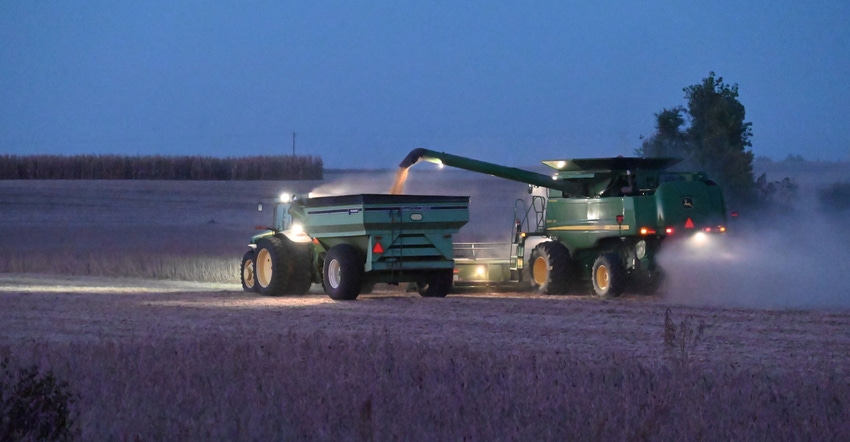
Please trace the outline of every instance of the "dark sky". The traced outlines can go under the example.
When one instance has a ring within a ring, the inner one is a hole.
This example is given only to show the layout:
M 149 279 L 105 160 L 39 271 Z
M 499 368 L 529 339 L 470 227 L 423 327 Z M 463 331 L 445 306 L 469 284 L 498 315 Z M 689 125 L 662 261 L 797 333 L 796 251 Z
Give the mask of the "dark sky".
M 292 132 L 296 132 L 296 153 L 322 156 L 327 167 L 393 167 L 415 146 L 516 165 L 530 165 L 542 159 L 631 154 L 654 129 L 654 113 L 684 103 L 683 87 L 698 83 L 712 71 L 740 89 L 740 98 L 753 125 L 753 153 L 779 160 L 792 153 L 810 160 L 850 160 L 850 4 L 847 0 L 674 2 L 668 1 L 267 1 L 0 1 L 0 154 L 93 153 L 237 156 L 292 153 Z

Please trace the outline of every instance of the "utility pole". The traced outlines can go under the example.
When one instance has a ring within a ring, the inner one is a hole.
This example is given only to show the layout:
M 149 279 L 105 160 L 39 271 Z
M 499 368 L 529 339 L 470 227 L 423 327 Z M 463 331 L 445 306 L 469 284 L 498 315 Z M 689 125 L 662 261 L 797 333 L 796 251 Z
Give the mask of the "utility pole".
M 293 157 L 295 157 L 296 151 L 296 132 L 293 132 L 292 135 L 292 153 Z

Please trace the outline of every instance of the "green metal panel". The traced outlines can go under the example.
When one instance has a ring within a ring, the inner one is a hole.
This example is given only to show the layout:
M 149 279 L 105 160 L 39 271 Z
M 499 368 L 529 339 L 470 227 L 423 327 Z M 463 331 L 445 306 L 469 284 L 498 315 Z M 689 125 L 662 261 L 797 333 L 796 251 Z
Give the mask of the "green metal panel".
M 362 251 L 365 256 L 365 271 L 385 271 L 396 272 L 448 268 L 452 267 L 452 235 L 468 222 L 468 197 L 448 196 L 362 194 L 305 199 L 293 205 L 290 212 L 294 218 L 303 224 L 305 231 L 328 249 L 336 245 L 344 243 L 353 245 Z

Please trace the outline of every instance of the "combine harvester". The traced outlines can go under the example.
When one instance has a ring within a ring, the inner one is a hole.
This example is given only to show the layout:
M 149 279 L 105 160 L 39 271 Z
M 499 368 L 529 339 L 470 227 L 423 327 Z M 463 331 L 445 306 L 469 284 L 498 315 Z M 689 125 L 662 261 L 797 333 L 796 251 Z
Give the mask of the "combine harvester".
M 272 226 L 251 238 L 248 252 L 243 256 L 240 274 L 244 290 L 268 295 L 305 294 L 313 283 L 322 284 L 327 294 L 334 300 L 353 300 L 361 293 L 368 293 L 376 283 L 414 283 L 421 295 L 427 297 L 445 297 L 451 289 L 453 276 L 452 235 L 468 222 L 468 197 L 365 194 L 309 198 L 284 194 L 277 203 Z
M 593 293 L 600 297 L 617 297 L 625 291 L 656 292 L 663 274 L 656 261 L 662 243 L 680 238 L 694 239 L 709 234 L 726 233 L 725 207 L 720 187 L 701 172 L 674 172 L 666 170 L 680 160 L 667 158 L 610 158 L 542 161 L 556 171 L 552 176 L 424 149 L 414 149 L 400 164 L 394 191 L 400 193 L 409 168 L 422 160 L 530 184 L 529 193 L 534 187 L 543 188 L 545 196 L 533 195 L 530 204 L 515 204 L 516 227 L 511 242 L 503 247 L 508 256 L 501 258 L 480 258 L 476 253 L 499 246 L 494 244 L 466 244 L 456 250 L 454 286 L 506 285 L 518 288 L 531 287 L 542 293 L 559 294 L 577 288 L 577 283 L 590 281 Z

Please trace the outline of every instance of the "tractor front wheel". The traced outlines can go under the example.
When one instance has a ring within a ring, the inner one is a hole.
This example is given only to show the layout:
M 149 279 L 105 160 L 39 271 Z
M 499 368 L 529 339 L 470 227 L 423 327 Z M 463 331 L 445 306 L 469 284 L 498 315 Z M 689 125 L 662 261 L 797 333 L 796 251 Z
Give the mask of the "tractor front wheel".
M 608 298 L 620 296 L 623 292 L 625 288 L 626 278 L 626 272 L 622 261 L 616 253 L 606 253 L 598 257 L 595 261 L 592 270 L 592 277 L 593 291 L 596 296 L 603 298 Z
M 240 268 L 240 277 L 243 289 L 246 292 L 256 292 L 258 288 L 256 283 L 255 266 L 255 251 L 250 250 L 243 256 Z
M 326 255 L 323 268 L 323 280 L 326 293 L 334 300 L 355 300 L 359 294 L 364 273 L 364 258 L 357 248 L 348 244 L 340 244 L 331 248 Z

